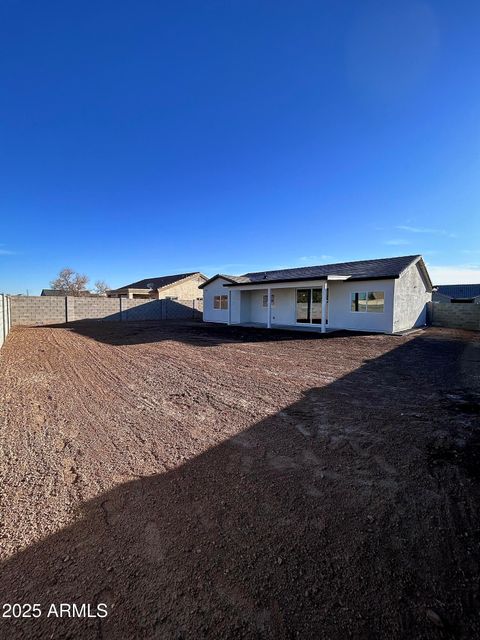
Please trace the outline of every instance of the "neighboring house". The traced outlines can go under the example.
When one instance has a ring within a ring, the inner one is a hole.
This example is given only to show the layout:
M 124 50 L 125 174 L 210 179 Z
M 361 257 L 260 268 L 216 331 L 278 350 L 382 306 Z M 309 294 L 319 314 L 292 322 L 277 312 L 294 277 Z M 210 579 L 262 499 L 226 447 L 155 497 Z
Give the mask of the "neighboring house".
M 107 292 L 108 297 L 136 299 L 154 299 L 191 300 L 203 297 L 199 294 L 199 286 L 203 284 L 208 278 L 199 272 L 192 272 L 190 273 L 176 274 L 144 279 Z
M 40 296 L 60 296 L 64 297 L 66 293 L 62 290 L 58 289 L 42 289 Z
M 432 302 L 437 303 L 471 303 L 480 304 L 480 284 L 460 284 L 458 285 L 439 285 L 434 287 L 432 297 Z
M 341 329 L 390 333 L 403 331 L 426 324 L 427 303 L 431 300 L 432 284 L 424 262 L 420 255 L 407 256 L 251 273 L 240 276 L 218 274 L 200 285 L 204 293 L 204 321 L 221 323 L 285 328 L 292 327 L 325 331 L 335 329 Z
M 59 297 L 64 297 L 68 295 L 64 290 L 58 289 L 42 289 L 40 296 Z M 98 294 L 91 293 L 91 292 L 86 290 L 78 292 L 77 297 L 84 297 L 97 296 Z

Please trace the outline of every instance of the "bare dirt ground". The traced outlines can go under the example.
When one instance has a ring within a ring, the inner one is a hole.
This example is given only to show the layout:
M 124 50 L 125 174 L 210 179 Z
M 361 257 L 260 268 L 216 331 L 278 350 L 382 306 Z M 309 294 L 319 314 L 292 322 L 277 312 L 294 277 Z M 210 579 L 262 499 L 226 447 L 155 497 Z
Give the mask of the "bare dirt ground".
M 322 338 L 310 335 L 195 325 L 97 323 L 63 327 L 15 328 L 0 353 L 1 503 L 1 603 L 41 603 L 41 619 L 0 619 L 0 638 L 191 639 L 205 638 L 306 639 L 459 639 L 480 637 L 480 510 L 480 439 L 479 435 L 480 333 L 433 329 L 405 337 L 339 335 Z M 108 603 L 108 618 L 55 618 L 46 616 L 50 603 Z

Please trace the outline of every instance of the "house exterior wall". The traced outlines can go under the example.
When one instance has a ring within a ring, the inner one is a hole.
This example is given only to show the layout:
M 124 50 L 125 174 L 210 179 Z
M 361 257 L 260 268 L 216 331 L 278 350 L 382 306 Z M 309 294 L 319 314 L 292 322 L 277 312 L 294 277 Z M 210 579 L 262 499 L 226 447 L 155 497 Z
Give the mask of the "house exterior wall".
M 185 300 L 201 299 L 203 296 L 203 289 L 198 289 L 199 285 L 205 282 L 206 278 L 200 275 L 196 275 L 186 279 L 165 287 L 158 291 L 158 299 L 162 299 L 169 297 Z
M 288 325 L 296 323 L 296 295 L 295 288 L 290 288 L 286 289 L 276 289 L 272 291 L 275 303 L 272 306 L 272 324 Z M 264 309 L 265 313 L 268 310 Z
M 261 323 L 267 323 L 267 308 L 263 306 L 263 296 L 267 294 L 267 289 L 261 289 L 250 292 L 250 322 Z
M 431 292 L 417 264 L 410 266 L 398 279 L 362 280 L 357 281 L 339 280 L 328 280 L 328 328 L 389 333 L 406 330 L 418 326 L 426 325 L 427 319 L 427 304 L 431 299 Z M 244 323 L 267 323 L 267 308 L 263 306 L 263 298 L 268 289 L 265 285 L 247 289 L 239 289 L 222 286 L 229 283 L 225 279 L 219 278 L 204 288 L 204 317 L 205 321 L 229 323 L 229 310 L 213 310 L 213 299 L 215 295 L 225 295 L 230 291 L 231 299 L 230 320 L 231 324 Z M 271 311 L 271 325 L 288 325 L 305 326 L 296 324 L 296 288 L 322 287 L 322 281 L 299 282 L 286 285 L 270 286 L 275 298 Z M 356 312 L 351 310 L 351 296 L 353 292 L 383 291 L 384 295 L 384 312 Z
M 228 295 L 228 288 L 224 287 L 223 285 L 229 282 L 223 278 L 218 278 L 202 289 L 196 289 L 200 292 L 203 291 L 203 302 L 204 306 L 203 311 L 203 318 L 205 322 L 211 322 L 228 323 L 229 314 L 228 309 L 224 310 L 220 309 L 214 309 L 214 297 L 218 295 Z M 234 300 L 237 307 L 235 311 L 235 318 L 238 318 L 237 322 L 240 322 L 240 313 L 238 300 Z
M 249 309 L 249 302 L 245 298 L 241 296 L 239 291 L 231 290 L 225 287 L 221 295 L 230 295 L 230 322 L 233 324 L 237 324 L 243 322 L 242 317 L 248 317 Z M 228 322 L 228 312 L 225 320 Z
M 278 288 L 272 287 L 271 291 L 274 297 L 274 302 L 271 308 L 271 321 L 272 325 L 296 325 L 296 287 L 284 288 L 286 287 Z M 245 311 L 241 318 L 240 322 L 267 323 L 267 307 L 263 307 L 263 298 L 267 293 L 267 288 L 248 291 L 241 291 L 242 307 Z M 322 283 L 315 283 L 314 286 L 320 288 Z M 234 322 L 233 316 L 231 321 Z
M 365 331 L 392 332 L 393 320 L 393 280 L 372 280 L 355 282 L 329 281 L 329 304 L 328 309 L 329 327 Z M 322 281 L 304 283 L 298 281 L 297 286 L 277 288 L 273 287 L 274 303 L 272 307 L 272 325 L 290 325 L 303 326 L 296 323 L 296 288 L 322 288 Z M 267 292 L 266 288 L 240 292 L 242 296 L 242 307 L 246 310 L 239 321 L 234 317 L 232 304 L 232 323 L 241 322 L 267 323 L 267 308 L 263 306 L 263 297 Z M 383 313 L 351 312 L 351 293 L 362 291 L 380 291 L 385 293 L 385 309 Z M 232 295 L 237 292 L 233 290 Z
M 329 281 L 329 327 L 363 331 L 392 332 L 393 322 L 393 302 L 394 280 L 373 280 L 355 282 Z M 219 278 L 204 288 L 204 320 L 210 322 L 219 322 L 228 323 L 229 318 L 228 310 L 213 309 L 213 300 L 215 295 L 224 295 L 231 291 L 231 307 L 230 320 L 232 324 L 241 323 L 267 323 L 267 308 L 263 306 L 263 296 L 267 294 L 267 287 L 242 291 L 222 286 L 229 282 Z M 299 281 L 298 286 L 271 288 L 276 300 L 272 307 L 272 325 L 296 325 L 296 288 L 321 287 L 322 281 L 305 283 Z M 383 291 L 385 295 L 385 308 L 383 313 L 351 312 L 351 293 L 360 291 Z
M 418 263 L 409 266 L 395 282 L 394 302 L 393 329 L 394 332 L 403 331 L 416 327 L 423 326 L 427 323 L 427 303 L 431 301 L 432 294 L 422 276 Z
M 4 294 L 0 294 L 0 348 L 6 339 L 10 329 L 11 324 L 10 309 L 11 302 L 9 296 Z
M 244 292 L 242 293 L 238 291 L 232 291 L 232 301 L 240 299 L 240 313 L 238 321 L 243 323 L 244 322 L 250 322 L 251 312 L 251 297 Z M 232 322 L 237 322 L 237 314 L 232 314 Z M 233 305 L 232 312 L 233 312 L 235 307 Z
M 344 329 L 358 331 L 368 331 L 392 333 L 393 323 L 394 280 L 386 279 L 384 280 L 340 281 L 331 281 L 327 284 L 329 288 L 328 323 L 328 328 Z M 383 290 L 384 294 L 384 311 L 380 313 L 364 312 L 351 312 L 351 293 Z
M 239 322 L 267 323 L 267 318 L 268 308 L 263 306 L 263 298 L 267 293 L 267 288 L 250 291 L 232 291 L 232 297 L 234 294 L 241 295 L 241 305 L 242 311 Z M 272 293 L 274 297 L 274 303 L 271 308 L 271 321 L 273 325 L 295 324 L 295 288 L 272 288 Z M 232 323 L 236 321 L 232 314 Z

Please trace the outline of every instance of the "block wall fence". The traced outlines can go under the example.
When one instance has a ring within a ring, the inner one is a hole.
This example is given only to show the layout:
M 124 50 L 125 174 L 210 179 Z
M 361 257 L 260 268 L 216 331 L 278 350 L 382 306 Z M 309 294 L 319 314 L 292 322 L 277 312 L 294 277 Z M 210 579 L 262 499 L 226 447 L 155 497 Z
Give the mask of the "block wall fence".
M 428 313 L 429 317 L 429 322 L 432 326 L 456 328 L 471 330 L 480 330 L 480 305 L 471 303 L 429 303 Z
M 0 347 L 4 342 L 12 325 L 40 325 L 57 324 L 85 320 L 112 321 L 171 320 L 201 320 L 203 312 L 203 300 L 146 300 L 116 298 L 62 297 L 33 296 L 25 297 L 11 297 L 0 293 Z M 434 326 L 456 328 L 471 330 L 480 330 L 480 305 L 476 304 L 428 303 L 428 324 Z
M 10 297 L 4 294 L 0 294 L 0 347 L 2 346 L 9 332 L 11 325 L 11 301 Z
M 10 298 L 11 310 L 11 326 L 61 324 L 69 322 L 92 320 L 107 321 L 176 320 L 201 319 L 203 310 L 203 300 L 150 300 L 92 297 L 71 297 L 24 296 Z

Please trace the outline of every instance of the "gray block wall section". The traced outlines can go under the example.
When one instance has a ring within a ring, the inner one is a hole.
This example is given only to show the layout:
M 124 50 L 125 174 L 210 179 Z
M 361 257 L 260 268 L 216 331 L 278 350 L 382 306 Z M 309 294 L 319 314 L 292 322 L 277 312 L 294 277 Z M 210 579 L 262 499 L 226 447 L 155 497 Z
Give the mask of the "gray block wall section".
M 0 347 L 4 344 L 9 332 L 11 324 L 11 301 L 10 297 L 4 294 L 0 294 Z
M 78 297 L 62 297 L 31 296 L 11 298 L 11 311 L 12 325 L 41 325 L 62 324 L 68 322 L 94 320 L 105 321 L 182 320 L 202 319 L 203 300 L 146 300 L 114 298 Z
M 429 319 L 432 326 L 456 328 L 471 330 L 480 330 L 480 305 L 469 303 L 429 303 Z

